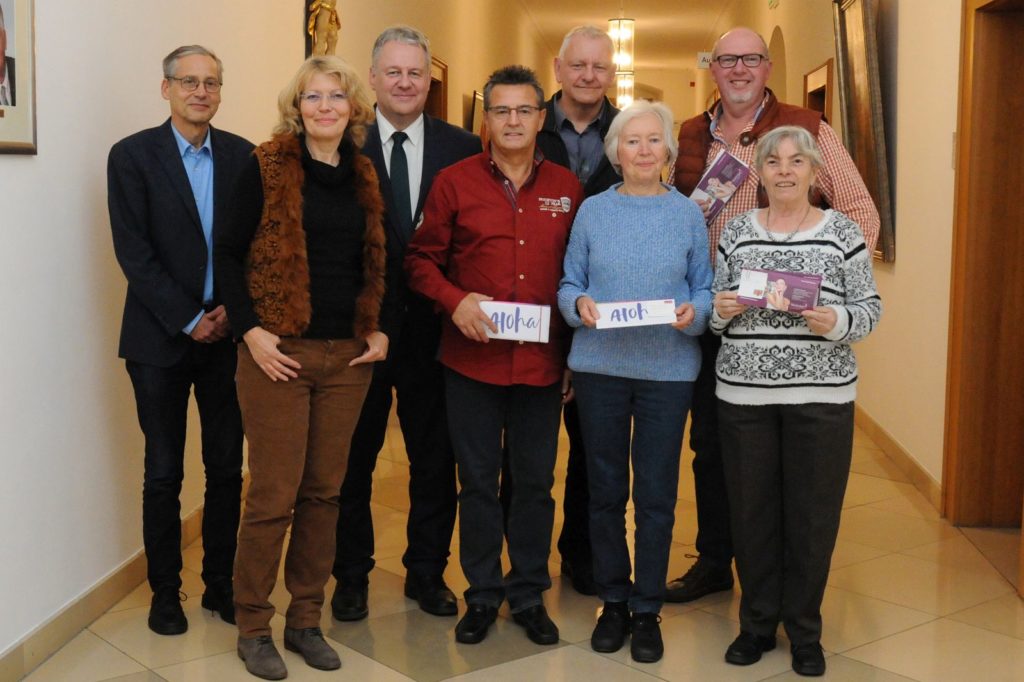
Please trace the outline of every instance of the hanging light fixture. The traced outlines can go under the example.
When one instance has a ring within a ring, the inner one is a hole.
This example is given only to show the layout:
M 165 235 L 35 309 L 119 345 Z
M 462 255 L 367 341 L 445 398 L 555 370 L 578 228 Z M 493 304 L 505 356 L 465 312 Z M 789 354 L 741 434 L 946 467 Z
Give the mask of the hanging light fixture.
M 621 109 L 632 103 L 634 96 L 634 53 L 635 19 L 621 17 L 608 20 L 609 26 L 608 32 L 613 44 L 613 62 L 615 66 L 617 83 L 616 92 L 616 105 Z
M 609 28 L 608 32 L 613 42 L 613 61 L 617 72 L 633 72 L 634 60 L 635 19 L 621 18 L 609 19 Z

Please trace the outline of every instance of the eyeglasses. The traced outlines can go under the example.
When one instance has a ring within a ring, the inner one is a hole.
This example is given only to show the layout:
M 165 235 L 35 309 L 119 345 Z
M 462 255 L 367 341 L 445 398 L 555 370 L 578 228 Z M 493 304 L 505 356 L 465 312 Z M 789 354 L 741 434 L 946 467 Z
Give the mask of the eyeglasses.
M 202 81 L 192 76 L 184 77 L 168 77 L 167 80 L 175 81 L 179 82 L 183 90 L 190 92 L 196 91 L 201 83 L 204 87 L 205 91 L 209 93 L 217 93 L 221 88 L 222 82 L 215 79 L 209 78 Z
M 727 69 L 735 67 L 740 60 L 747 68 L 754 68 L 759 66 L 762 61 L 768 61 L 768 56 L 760 54 L 749 54 L 739 55 L 725 54 L 717 57 L 713 60 L 721 67 Z
M 529 105 L 521 105 L 516 107 L 500 106 L 489 107 L 485 110 L 493 115 L 497 120 L 507 120 L 514 111 L 520 119 L 526 119 L 531 117 L 540 110 L 540 107 Z
M 299 94 L 299 100 L 303 103 L 318 107 L 324 99 L 326 97 L 330 105 L 337 105 L 347 101 L 347 93 L 340 91 L 336 91 L 329 93 L 311 92 L 304 92 Z

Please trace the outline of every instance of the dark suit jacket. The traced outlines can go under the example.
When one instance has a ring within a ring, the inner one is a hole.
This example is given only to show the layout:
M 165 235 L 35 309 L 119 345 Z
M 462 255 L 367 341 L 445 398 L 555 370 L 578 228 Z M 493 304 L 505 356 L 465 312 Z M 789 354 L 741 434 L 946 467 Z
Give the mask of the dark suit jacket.
M 202 308 L 207 259 L 207 246 L 194 196 L 168 119 L 163 125 L 136 133 L 115 144 L 108 157 L 108 203 L 115 254 L 128 281 L 119 348 L 120 358 L 167 368 L 180 361 L 191 340 L 182 330 Z M 236 177 L 254 146 L 242 137 L 211 128 L 214 168 L 214 234 L 224 222 L 230 209 L 230 194 Z
M 439 119 L 424 114 L 424 146 L 423 165 L 419 195 L 412 222 L 415 227 L 420 221 L 426 197 L 437 173 L 442 169 L 472 155 L 480 153 L 482 149 L 480 139 L 475 135 Z M 374 122 L 369 128 L 363 151 L 373 162 L 379 178 L 381 191 L 386 204 L 385 223 L 387 243 L 389 282 L 400 288 L 399 303 L 406 309 L 410 302 L 416 303 L 417 296 L 408 291 L 402 264 L 409 239 L 388 216 L 394 213 L 393 193 L 383 153 L 378 124 Z M 432 306 L 424 306 L 430 311 Z
M 4 57 L 6 66 L 6 73 L 5 78 L 8 83 L 11 100 L 10 106 L 16 106 L 16 94 L 15 79 L 16 75 L 15 70 L 15 58 Z
M 562 93 L 558 92 L 547 102 L 544 126 L 537 136 L 537 144 L 545 158 L 565 167 L 571 169 L 568 152 L 560 135 L 556 129 L 555 100 Z M 614 170 L 606 156 L 602 155 L 601 161 L 584 186 L 584 197 L 589 197 L 602 192 L 621 180 L 621 176 Z M 601 139 L 604 140 L 612 121 L 619 112 L 606 97 L 605 106 L 600 117 L 599 128 Z

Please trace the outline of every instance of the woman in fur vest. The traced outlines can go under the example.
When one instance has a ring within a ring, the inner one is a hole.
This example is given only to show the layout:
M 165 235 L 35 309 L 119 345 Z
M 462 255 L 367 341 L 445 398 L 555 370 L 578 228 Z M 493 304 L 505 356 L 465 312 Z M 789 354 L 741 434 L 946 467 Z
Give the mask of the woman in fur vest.
M 388 348 L 385 324 L 390 306 L 385 300 L 385 238 L 382 225 L 383 205 L 373 164 L 359 152 L 374 112 L 362 83 L 349 65 L 334 55 L 308 58 L 278 98 L 280 118 L 272 138 L 258 147 L 236 186 L 234 213 L 226 229 L 215 237 L 215 265 L 233 332 L 241 339 L 236 380 L 247 440 L 251 479 L 241 523 L 234 573 L 234 597 L 239 634 L 238 652 L 250 673 L 266 679 L 283 679 L 288 673 L 271 637 L 270 621 L 276 610 L 269 599 L 276 581 L 286 529 L 292 527 L 283 576 L 292 599 L 285 615 L 284 647 L 301 654 L 309 666 L 330 670 L 341 666 L 337 654 L 325 641 L 319 627 L 324 588 L 332 567 L 339 492 L 345 474 L 350 440 L 372 375 L 373 362 L 384 359 Z

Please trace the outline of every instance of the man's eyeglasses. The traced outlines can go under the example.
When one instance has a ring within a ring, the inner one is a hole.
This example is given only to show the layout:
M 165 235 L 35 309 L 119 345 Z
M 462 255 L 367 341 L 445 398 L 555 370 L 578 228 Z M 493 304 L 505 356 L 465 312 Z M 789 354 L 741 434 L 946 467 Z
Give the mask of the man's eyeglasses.
M 713 60 L 721 67 L 726 69 L 735 67 L 740 60 L 747 68 L 754 68 L 759 66 L 762 61 L 767 61 L 768 57 L 765 55 L 753 53 L 752 54 L 736 55 L 728 54 L 720 55 Z
M 517 107 L 499 106 L 490 107 L 485 110 L 499 120 L 503 120 L 508 119 L 513 111 L 522 119 L 526 119 L 531 117 L 540 110 L 540 107 L 529 105 L 522 105 Z
M 218 80 L 210 78 L 204 80 L 200 80 L 192 76 L 180 77 L 168 77 L 168 80 L 179 82 L 183 90 L 190 92 L 196 91 L 201 83 L 204 87 L 205 91 L 209 93 L 217 93 L 221 88 L 222 82 Z
M 347 93 L 340 91 L 336 91 L 329 93 L 314 92 L 304 92 L 299 94 L 299 100 L 304 103 L 314 106 L 319 106 L 326 96 L 330 105 L 338 105 L 347 100 Z

